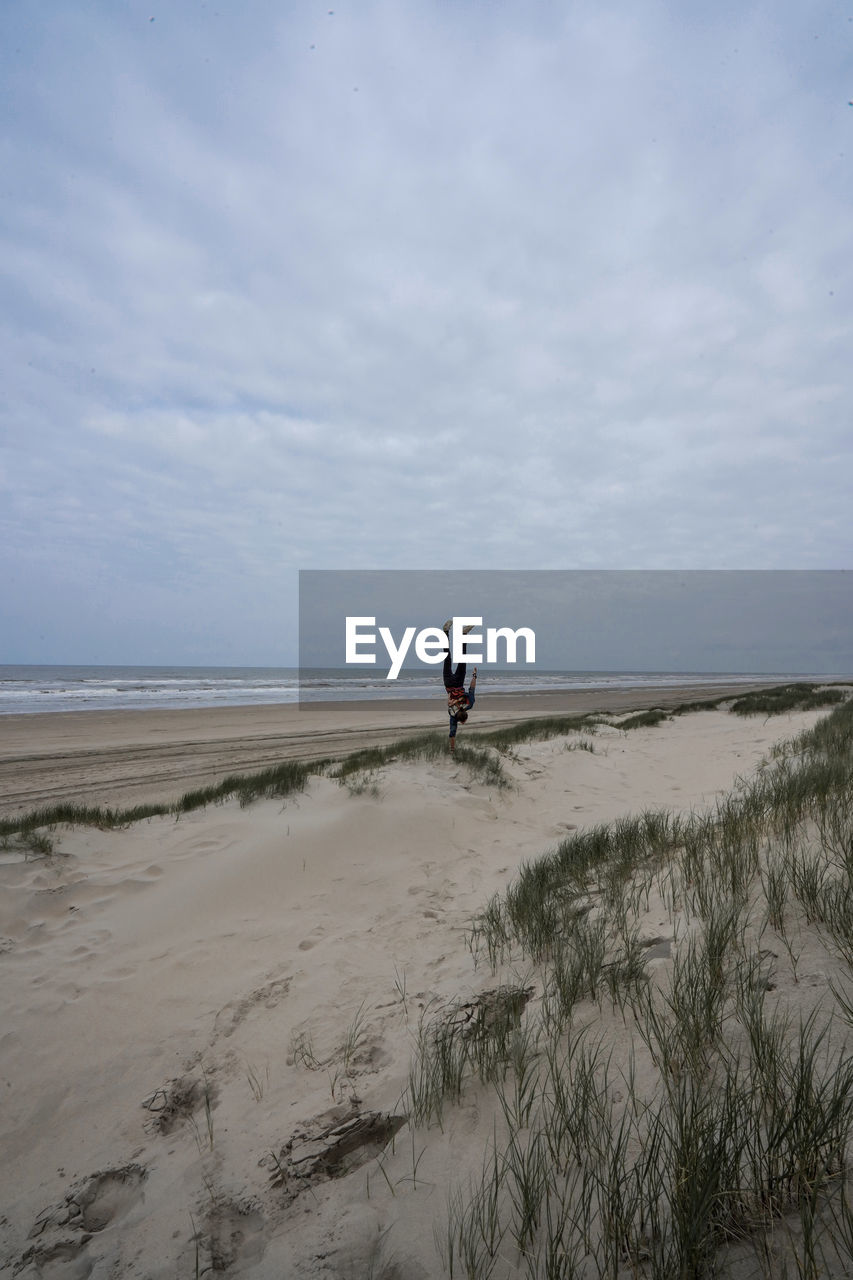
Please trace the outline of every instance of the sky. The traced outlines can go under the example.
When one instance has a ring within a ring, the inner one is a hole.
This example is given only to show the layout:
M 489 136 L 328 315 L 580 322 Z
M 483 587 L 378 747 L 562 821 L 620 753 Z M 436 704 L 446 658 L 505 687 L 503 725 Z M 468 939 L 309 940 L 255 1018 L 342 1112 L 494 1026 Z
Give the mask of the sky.
M 804 0 L 686 5 L 640 0 L 383 0 L 240 0 L 3 0 L 0 16 L 0 663 L 295 663 L 299 569 L 839 569 L 851 567 L 853 348 L 853 4 Z

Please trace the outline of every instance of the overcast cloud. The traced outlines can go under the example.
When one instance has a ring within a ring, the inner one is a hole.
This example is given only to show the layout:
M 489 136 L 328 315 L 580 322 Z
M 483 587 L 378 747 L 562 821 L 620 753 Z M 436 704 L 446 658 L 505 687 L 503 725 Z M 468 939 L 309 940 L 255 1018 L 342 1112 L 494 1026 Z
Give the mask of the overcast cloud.
M 2 662 L 295 662 L 298 568 L 849 568 L 851 563 L 853 280 L 853 26 L 848 5 L 803 1 L 687 6 L 642 0 L 569 3 L 316 3 L 6 0 L 0 12 L 2 323 Z

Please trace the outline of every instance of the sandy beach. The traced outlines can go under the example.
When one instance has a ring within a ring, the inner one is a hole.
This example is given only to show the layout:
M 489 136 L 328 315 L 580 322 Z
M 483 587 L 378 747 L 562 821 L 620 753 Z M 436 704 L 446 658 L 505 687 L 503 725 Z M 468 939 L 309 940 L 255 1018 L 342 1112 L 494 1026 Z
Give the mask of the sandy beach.
M 315 760 L 394 741 L 407 731 L 441 730 L 444 722 L 443 701 L 339 702 L 185 710 L 93 711 L 0 716 L 0 817 L 63 801 L 124 806 L 146 802 L 173 801 L 189 789 L 217 783 L 231 773 L 262 769 L 283 759 Z M 743 693 L 749 685 L 711 686 L 693 684 L 650 692 L 648 688 L 492 695 L 482 683 L 476 718 L 470 729 L 499 727 L 531 716 L 583 714 L 595 710 L 622 712 L 650 706 L 670 707 L 690 699 Z
M 488 726 L 551 711 L 610 710 L 614 720 L 586 733 L 522 743 L 502 759 L 509 786 L 487 786 L 452 758 L 389 764 L 369 778 L 313 777 L 303 793 L 242 808 L 234 801 L 121 829 L 63 828 L 51 832 L 51 853 L 8 847 L 0 854 L 2 1164 L 0 1168 L 0 1272 L 31 1280 L 228 1275 L 288 1280 L 427 1280 L 445 1276 L 449 1197 L 477 1180 L 500 1117 L 494 1089 L 473 1077 L 437 1123 L 407 1121 L 410 1068 L 423 1021 L 511 983 L 528 990 L 531 1010 L 543 1001 L 542 975 L 529 955 L 516 952 L 492 969 L 470 926 L 494 894 L 504 893 L 523 865 L 576 833 L 655 808 L 683 816 L 707 811 L 765 763 L 776 744 L 814 726 L 826 711 L 743 718 L 721 709 L 694 712 L 626 732 L 615 713 L 684 701 L 685 694 L 614 696 L 483 699 L 477 723 Z M 291 755 L 313 760 L 436 722 L 432 705 L 408 703 L 181 713 L 94 713 L 6 718 L 0 764 L 3 813 L 63 798 L 114 804 L 175 797 L 188 787 Z M 636 917 L 642 938 L 657 948 L 649 968 L 662 983 L 687 915 L 660 879 L 652 884 Z M 778 944 L 775 986 L 806 1011 L 823 992 L 834 965 L 814 932 L 805 929 L 793 978 Z M 628 1022 L 608 1003 L 580 1003 L 580 1023 L 605 1027 L 624 1048 Z M 530 1274 L 508 1236 L 494 1263 L 496 1277 Z

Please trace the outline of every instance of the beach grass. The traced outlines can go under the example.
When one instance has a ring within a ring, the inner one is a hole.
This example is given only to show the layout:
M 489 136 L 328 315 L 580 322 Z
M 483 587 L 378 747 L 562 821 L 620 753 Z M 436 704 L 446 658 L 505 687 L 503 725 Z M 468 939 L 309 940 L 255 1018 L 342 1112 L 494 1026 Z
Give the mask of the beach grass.
M 646 727 L 654 727 L 664 722 L 670 718 L 670 713 L 660 708 L 652 708 L 629 716 L 617 722 L 616 727 L 622 730 L 627 730 Z
M 123 808 L 64 803 L 47 806 L 16 817 L 0 819 L 0 838 L 16 833 L 27 834 L 42 828 L 52 828 L 60 825 L 96 827 L 102 829 L 118 829 L 154 817 L 183 814 L 237 797 L 242 807 L 262 798 L 284 797 L 303 790 L 310 776 L 324 770 L 328 762 L 322 761 L 307 765 L 299 761 L 285 761 L 280 764 L 253 774 L 231 775 L 218 784 L 188 792 L 173 804 L 143 804 Z
M 375 772 L 392 763 L 402 762 L 446 760 L 449 754 L 446 735 L 430 733 L 415 736 L 384 746 L 367 748 L 350 753 L 337 763 L 330 775 L 342 781 L 355 775 Z M 479 736 L 476 742 L 458 742 L 452 758 L 467 769 L 475 779 L 487 785 L 503 788 L 508 786 L 509 782 L 498 756 L 480 743 Z
M 437 760 L 447 757 L 447 737 L 439 733 L 414 735 L 382 747 L 368 748 L 349 753 L 342 758 L 311 761 L 288 760 L 254 773 L 230 775 L 218 783 L 188 791 L 174 803 L 149 803 L 123 807 L 98 806 L 62 802 L 0 820 L 0 838 L 63 825 L 85 825 L 112 830 L 157 816 L 177 816 L 237 797 L 242 807 L 262 798 L 284 798 L 304 790 L 311 776 L 329 772 L 343 783 L 354 775 L 368 775 L 391 763 L 418 760 Z M 475 730 L 466 742 L 458 744 L 453 758 L 482 783 L 502 790 L 510 785 L 499 755 L 526 741 L 544 741 L 555 737 L 594 732 L 599 724 L 626 729 L 655 725 L 670 717 L 702 709 L 717 709 L 725 699 L 713 698 L 684 703 L 668 710 L 652 709 L 631 715 L 620 722 L 598 713 L 533 718 L 495 730 Z M 821 689 L 805 683 L 773 687 L 753 697 L 766 700 L 775 709 L 766 713 L 842 702 L 848 696 L 842 688 Z M 759 714 L 763 708 L 748 695 L 732 704 L 732 710 L 745 705 Z M 357 781 L 353 788 L 355 794 L 365 790 Z M 800 754 L 806 749 L 801 745 L 795 748 Z M 591 750 L 588 740 L 581 749 Z M 753 714 L 741 709 L 738 714 Z
M 186 792 L 175 803 L 147 804 L 124 807 L 93 806 L 63 802 L 11 817 L 0 818 L 0 838 L 63 825 L 117 829 L 154 817 L 184 815 L 195 810 L 236 798 L 242 807 L 264 798 L 284 798 L 303 791 L 311 777 L 326 774 L 349 786 L 354 795 L 376 790 L 374 774 L 381 768 L 395 762 L 444 760 L 448 758 L 447 738 L 439 734 L 428 734 L 402 740 L 383 747 L 369 748 L 348 754 L 341 760 L 323 759 L 307 763 L 297 760 L 289 760 L 255 773 L 230 775 L 216 784 Z M 478 782 L 501 789 L 510 785 L 499 756 L 486 746 L 471 742 L 458 745 L 452 759 L 468 770 Z
M 768 947 L 767 930 L 786 941 L 794 923 L 811 925 L 842 974 L 853 975 L 853 703 L 844 702 L 796 743 L 798 748 L 719 801 L 711 813 L 682 817 L 657 811 L 569 836 L 556 849 L 525 865 L 504 894 L 494 896 L 472 923 L 469 946 L 486 952 L 494 972 L 523 958 L 532 963 L 536 995 L 525 1012 L 524 1051 L 516 1063 L 504 1046 L 504 1072 L 496 1082 L 504 1120 L 484 1155 L 480 1180 L 451 1189 L 441 1249 L 446 1272 L 470 1277 L 629 1276 L 661 1280 L 743 1274 L 727 1260 L 751 1250 L 758 1275 L 848 1276 L 853 1268 L 853 1216 L 846 1178 L 853 1124 L 853 1064 L 845 1036 L 853 1017 L 849 986 L 832 983 L 833 997 L 795 1015 L 775 993 L 781 952 Z M 631 912 L 666 884 L 683 923 L 666 976 L 651 980 Z M 415 1090 L 424 1078 L 410 1080 L 413 1123 L 428 1123 L 465 1095 L 464 1045 L 454 1044 L 456 1073 L 446 1094 L 428 1037 L 414 1060 L 429 1085 L 429 1105 L 418 1105 Z M 605 996 L 621 1017 L 628 1050 L 603 1018 Z M 635 1062 L 644 1055 L 647 1065 L 640 1085 Z
M 471 923 L 467 941 L 474 958 L 485 953 L 495 981 L 481 996 L 429 1007 L 420 1020 L 407 1087 L 415 1188 L 414 1128 L 446 1125 L 450 1108 L 490 1092 L 497 1118 L 476 1178 L 450 1190 L 440 1252 L 451 1277 L 646 1277 L 650 1280 L 727 1275 L 727 1250 L 749 1246 L 767 1275 L 853 1275 L 853 1211 L 846 1181 L 853 1122 L 853 1062 L 845 1044 L 853 1022 L 853 703 L 847 699 L 706 813 L 678 814 L 656 808 L 567 835 L 555 848 L 524 864 L 505 892 L 492 897 Z M 351 754 L 342 761 L 291 762 L 188 793 L 175 804 L 121 809 L 59 805 L 0 823 L 0 838 L 21 835 L 38 851 L 42 828 L 64 823 L 117 827 L 159 815 L 179 816 L 205 805 L 299 794 L 313 775 L 323 774 L 357 790 L 391 762 L 449 760 L 446 736 L 437 733 Z M 590 717 L 554 718 L 511 739 L 483 733 L 459 745 L 452 760 L 488 786 L 508 785 L 500 752 L 523 742 L 595 731 Z M 365 1038 L 363 1005 L 332 1049 L 321 1055 L 305 1031 L 290 1043 L 295 1063 L 328 1072 L 332 1098 L 339 1101 Z M 794 1015 L 777 992 L 798 981 L 793 938 L 805 928 L 821 948 L 821 964 L 833 974 L 823 1001 Z M 651 939 L 637 925 L 653 897 L 666 904 L 671 926 L 672 961 L 656 971 L 646 960 Z M 205 1077 L 206 1149 L 214 1151 L 211 1094 Z M 406 1010 L 406 970 L 396 987 Z M 256 1102 L 264 1087 L 248 1076 Z
M 25 834 L 44 828 L 51 828 L 59 825 L 80 826 L 93 826 L 105 829 L 124 827 L 150 817 L 166 815 L 171 811 L 171 806 L 163 804 L 145 804 L 122 809 L 62 802 L 30 811 L 29 813 L 9 818 L 0 818 L 0 838 L 18 833 Z
M 837 704 L 843 701 L 846 695 L 843 689 L 835 687 L 821 687 L 814 683 L 802 682 L 773 687 L 766 690 L 751 692 L 735 700 L 731 706 L 731 712 L 740 715 L 776 715 L 798 710 L 816 709 Z
M 475 729 L 477 742 L 489 744 L 499 749 L 509 749 L 524 742 L 541 741 L 568 735 L 594 732 L 597 725 L 611 724 L 610 718 L 594 713 L 559 716 L 545 716 L 523 720 L 511 725 L 495 729 Z

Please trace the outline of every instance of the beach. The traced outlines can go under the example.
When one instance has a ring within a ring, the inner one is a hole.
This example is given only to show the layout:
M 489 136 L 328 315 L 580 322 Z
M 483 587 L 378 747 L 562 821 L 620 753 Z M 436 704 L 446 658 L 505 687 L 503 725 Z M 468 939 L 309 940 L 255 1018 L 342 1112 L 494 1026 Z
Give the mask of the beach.
M 524 949 L 492 957 L 472 922 L 514 882 L 523 866 L 577 834 L 654 810 L 684 818 L 708 812 L 769 764 L 776 745 L 814 727 L 827 709 L 741 718 L 722 705 L 627 729 L 619 721 L 642 706 L 672 707 L 702 696 L 693 686 L 684 691 L 578 694 L 477 699 L 476 723 L 488 729 L 536 716 L 603 711 L 606 719 L 578 732 L 518 743 L 499 758 L 506 785 L 496 785 L 451 756 L 395 761 L 338 781 L 330 771 L 310 777 L 303 791 L 241 807 L 235 799 L 114 829 L 58 826 L 43 849 L 8 842 L 0 857 L 2 1165 L 0 1169 L 0 1272 L 32 1279 L 225 1275 L 303 1280 L 431 1280 L 448 1274 L 453 1195 L 469 1195 L 505 1117 L 492 1086 L 473 1074 L 440 1114 L 414 1119 L 410 1072 L 423 1026 L 446 1010 L 483 1010 L 482 1000 L 512 986 L 531 1013 L 544 1005 L 543 969 Z M 112 806 L 176 798 L 187 789 L 288 758 L 315 760 L 398 739 L 404 730 L 437 728 L 435 707 L 420 703 L 125 713 L 96 712 L 5 718 L 0 767 L 3 815 L 63 800 Z M 659 867 L 634 912 L 654 982 L 663 983 L 691 912 Z M 777 943 L 774 987 L 808 1013 L 836 969 L 814 930 L 804 929 L 793 976 Z M 578 1024 L 605 1028 L 620 1054 L 630 1039 L 629 1018 L 607 1000 L 580 999 Z M 526 1276 L 527 1261 L 508 1235 L 493 1266 L 495 1276 Z M 648 1082 L 653 1063 L 640 1052 L 637 1071 Z M 459 744 L 477 742 L 466 728 Z
M 118 710 L 6 715 L 0 718 L 0 817 L 65 801 L 121 806 L 177 800 L 186 790 L 218 783 L 231 773 L 265 768 L 283 759 L 314 760 L 396 740 L 403 732 L 442 730 L 444 704 L 440 696 L 434 700 L 356 701 L 173 710 Z M 575 715 L 597 710 L 620 712 L 651 706 L 670 707 L 689 700 L 741 694 L 753 686 L 741 682 L 730 686 L 694 684 L 655 690 L 645 688 L 490 695 L 482 685 L 472 729 L 500 727 L 530 716 Z

